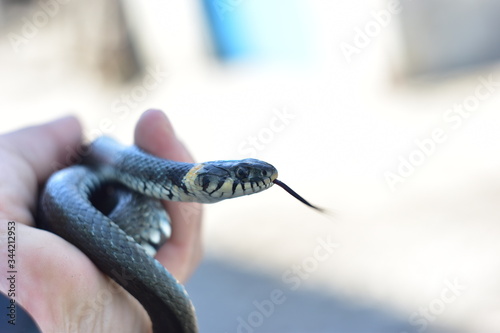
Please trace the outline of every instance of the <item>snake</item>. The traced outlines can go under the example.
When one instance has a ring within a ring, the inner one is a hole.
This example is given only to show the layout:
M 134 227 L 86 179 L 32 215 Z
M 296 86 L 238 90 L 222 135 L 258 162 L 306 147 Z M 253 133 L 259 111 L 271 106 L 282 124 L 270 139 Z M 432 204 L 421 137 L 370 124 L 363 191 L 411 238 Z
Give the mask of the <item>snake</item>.
M 269 163 L 251 158 L 239 160 L 223 160 L 198 163 L 188 163 L 162 159 L 152 155 L 136 146 L 125 146 L 111 137 L 103 136 L 96 139 L 83 150 L 80 163 L 57 171 L 48 179 L 40 196 L 39 213 L 41 227 L 55 233 L 78 248 L 106 275 L 115 281 L 140 302 L 149 315 L 154 333 L 167 332 L 194 333 L 199 331 L 194 308 L 185 289 L 166 268 L 154 258 L 155 253 L 168 239 L 172 233 L 170 218 L 159 200 L 211 203 L 261 192 L 277 184 L 306 205 L 319 210 L 278 179 L 277 169 Z

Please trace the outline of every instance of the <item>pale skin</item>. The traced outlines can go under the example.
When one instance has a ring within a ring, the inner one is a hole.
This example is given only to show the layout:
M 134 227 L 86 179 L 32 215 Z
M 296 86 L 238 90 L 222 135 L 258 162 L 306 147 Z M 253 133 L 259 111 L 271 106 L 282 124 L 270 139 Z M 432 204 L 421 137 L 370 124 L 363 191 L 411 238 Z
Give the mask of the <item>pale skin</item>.
M 68 149 L 75 152 L 81 143 L 83 130 L 75 117 L 66 117 L 50 123 L 23 129 L 0 136 L 0 259 L 0 290 L 7 295 L 9 287 L 7 279 L 7 221 L 16 221 L 16 301 L 30 313 L 43 332 L 151 332 L 151 324 L 146 312 L 136 300 L 99 271 L 85 255 L 75 247 L 56 235 L 34 227 L 37 196 L 40 187 L 54 170 L 54 162 L 63 163 L 67 159 Z M 179 281 L 185 282 L 199 263 L 202 254 L 201 231 L 202 210 L 200 204 L 165 202 L 165 206 L 171 216 L 173 231 L 172 238 L 159 251 L 156 257 Z M 135 130 L 135 143 L 149 152 L 160 157 L 180 161 L 193 162 L 192 157 L 175 135 L 171 123 L 160 110 L 148 110 L 140 117 Z

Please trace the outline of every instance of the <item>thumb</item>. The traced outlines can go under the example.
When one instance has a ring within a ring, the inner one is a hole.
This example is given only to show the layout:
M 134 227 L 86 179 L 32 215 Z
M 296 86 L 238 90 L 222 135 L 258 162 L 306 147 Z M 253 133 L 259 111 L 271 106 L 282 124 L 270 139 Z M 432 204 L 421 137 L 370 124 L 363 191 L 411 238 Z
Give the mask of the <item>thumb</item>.
M 26 128 L 6 134 L 0 136 L 0 186 L 0 217 L 16 220 L 23 223 L 32 224 L 33 220 L 32 212 L 34 212 L 38 189 L 38 184 L 46 180 L 51 173 L 56 170 L 56 166 L 66 164 L 70 152 L 74 152 L 80 146 L 81 138 L 81 126 L 76 118 L 70 116 L 45 124 Z

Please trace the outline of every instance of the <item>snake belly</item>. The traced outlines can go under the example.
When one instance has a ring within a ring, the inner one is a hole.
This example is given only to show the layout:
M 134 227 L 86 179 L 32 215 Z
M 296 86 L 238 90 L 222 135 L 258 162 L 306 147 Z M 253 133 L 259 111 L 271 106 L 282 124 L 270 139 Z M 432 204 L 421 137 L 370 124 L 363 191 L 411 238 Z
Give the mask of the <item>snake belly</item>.
M 118 208 L 108 206 L 120 201 L 123 193 L 131 192 L 140 200 L 147 201 L 143 196 L 166 200 L 190 202 L 212 203 L 227 199 L 260 192 L 272 186 L 277 176 L 277 170 L 268 163 L 253 159 L 233 161 L 215 161 L 195 164 L 171 161 L 155 157 L 134 146 L 126 147 L 108 137 L 101 137 L 91 144 L 84 155 L 82 165 L 76 165 L 57 172 L 50 177 L 42 193 L 40 203 L 40 218 L 42 227 L 52 231 L 76 246 L 105 274 L 113 279 L 138 300 L 149 314 L 154 332 L 198 332 L 194 308 L 183 286 L 151 255 L 151 250 L 138 243 L 136 233 L 142 232 L 136 227 L 127 228 L 127 216 L 138 215 L 133 204 L 117 204 L 122 211 L 117 212 Z M 120 189 L 112 196 L 102 189 L 114 185 L 125 186 L 127 190 Z M 169 231 L 163 220 L 159 224 L 164 239 L 168 238 Z M 120 222 L 112 219 L 122 215 Z

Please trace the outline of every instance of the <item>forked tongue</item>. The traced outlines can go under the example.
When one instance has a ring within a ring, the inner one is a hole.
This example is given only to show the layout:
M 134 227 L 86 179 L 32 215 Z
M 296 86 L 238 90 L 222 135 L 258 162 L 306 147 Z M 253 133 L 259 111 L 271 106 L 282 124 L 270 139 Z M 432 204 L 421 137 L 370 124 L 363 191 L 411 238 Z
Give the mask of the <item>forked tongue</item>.
M 272 182 L 275 184 L 281 187 L 282 188 L 298 200 L 305 204 L 306 205 L 320 212 L 324 213 L 326 211 L 323 209 L 313 205 L 306 200 L 293 190 L 287 185 L 277 179 L 276 179 Z

